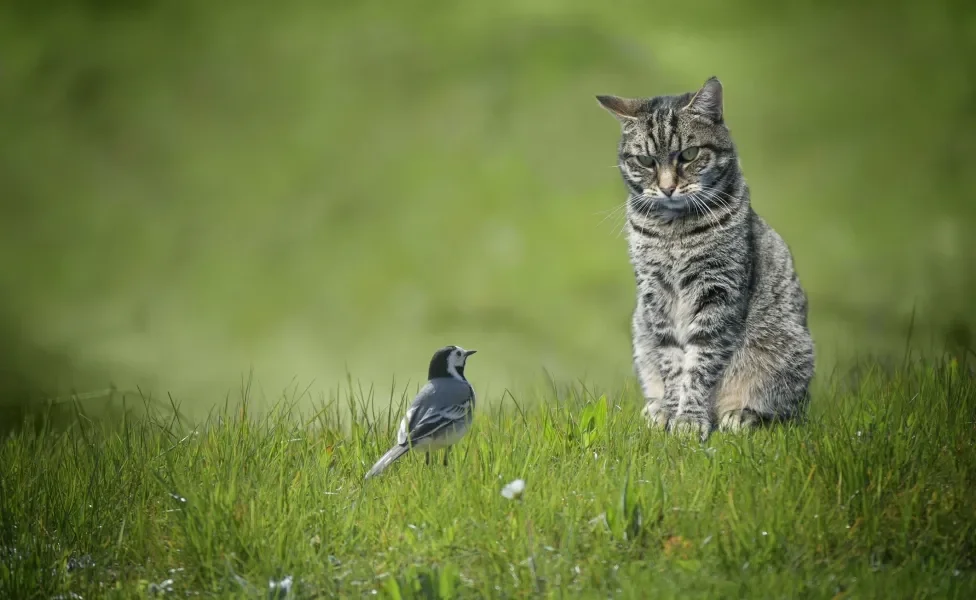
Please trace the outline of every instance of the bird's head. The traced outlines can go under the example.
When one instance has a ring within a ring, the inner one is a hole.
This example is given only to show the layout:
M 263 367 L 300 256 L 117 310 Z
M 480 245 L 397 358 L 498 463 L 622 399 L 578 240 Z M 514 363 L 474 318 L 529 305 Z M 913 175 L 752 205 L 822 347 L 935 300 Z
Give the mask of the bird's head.
M 451 345 L 440 349 L 435 352 L 430 362 L 428 373 L 428 379 L 451 377 L 457 379 L 465 380 L 464 371 L 467 358 L 476 352 L 476 350 L 466 350 L 458 346 Z

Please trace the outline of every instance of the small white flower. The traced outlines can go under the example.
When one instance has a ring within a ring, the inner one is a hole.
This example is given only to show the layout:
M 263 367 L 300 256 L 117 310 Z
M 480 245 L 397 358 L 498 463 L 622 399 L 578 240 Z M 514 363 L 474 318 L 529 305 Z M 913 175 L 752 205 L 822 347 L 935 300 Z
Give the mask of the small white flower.
M 509 500 L 518 499 L 522 496 L 526 486 L 525 481 L 521 479 L 517 479 L 503 486 L 501 491 L 501 495 Z
M 150 583 L 147 590 L 150 595 L 164 595 L 173 591 L 174 579 L 166 579 L 158 584 L 154 583 Z
M 609 528 L 606 514 L 605 512 L 600 514 L 587 522 L 590 527 L 603 526 Z
M 290 574 L 279 581 L 269 580 L 269 590 L 271 591 L 280 590 L 282 596 L 286 596 L 289 594 L 293 581 L 293 577 Z

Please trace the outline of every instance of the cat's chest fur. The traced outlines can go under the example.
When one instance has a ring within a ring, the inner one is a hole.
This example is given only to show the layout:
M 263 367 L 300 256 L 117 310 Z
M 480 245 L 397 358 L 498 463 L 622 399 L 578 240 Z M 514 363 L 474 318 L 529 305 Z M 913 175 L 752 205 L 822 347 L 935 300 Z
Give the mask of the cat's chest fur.
M 639 296 L 647 319 L 653 324 L 666 329 L 673 335 L 680 346 L 684 346 L 691 336 L 693 323 L 697 312 L 697 299 L 699 295 L 696 284 L 697 260 L 701 258 L 697 253 L 689 252 L 680 246 L 653 248 L 634 253 L 633 260 L 637 276 Z

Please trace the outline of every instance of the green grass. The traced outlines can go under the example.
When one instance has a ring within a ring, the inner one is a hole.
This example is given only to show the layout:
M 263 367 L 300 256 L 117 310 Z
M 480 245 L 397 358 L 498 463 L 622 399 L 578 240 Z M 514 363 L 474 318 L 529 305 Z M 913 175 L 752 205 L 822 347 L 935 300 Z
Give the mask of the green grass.
M 818 384 L 809 423 L 737 435 L 717 433 L 705 444 L 645 430 L 638 416 L 639 400 L 634 390 L 587 390 L 584 385 L 510 393 L 484 392 L 473 431 L 457 448 L 448 467 L 423 465 L 422 457 L 406 456 L 381 477 L 363 485 L 363 473 L 391 443 L 399 409 L 416 386 L 392 386 L 386 393 L 346 386 L 319 402 L 320 410 L 303 416 L 291 410 L 299 393 L 266 415 L 248 414 L 248 403 L 232 402 L 195 426 L 162 407 L 112 425 L 89 420 L 80 410 L 68 428 L 27 427 L 9 435 L 0 447 L 0 597 L 137 597 L 168 581 L 176 596 L 268 597 L 269 582 L 292 576 L 291 597 L 529 597 L 976 598 L 976 384 L 970 371 L 951 362 L 894 369 L 863 367 L 830 385 Z M 499 491 L 517 477 L 527 482 L 522 499 L 506 500 Z

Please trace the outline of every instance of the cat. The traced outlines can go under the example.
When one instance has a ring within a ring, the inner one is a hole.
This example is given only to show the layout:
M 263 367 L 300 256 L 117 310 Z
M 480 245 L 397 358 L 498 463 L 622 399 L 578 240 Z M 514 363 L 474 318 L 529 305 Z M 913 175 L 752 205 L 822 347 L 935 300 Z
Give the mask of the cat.
M 628 191 L 627 216 L 629 258 L 636 277 L 637 300 L 632 319 L 633 364 L 646 402 L 642 413 L 651 425 L 673 433 L 686 432 L 707 440 L 714 428 L 735 432 L 763 424 L 804 418 L 809 404 L 809 386 L 814 374 L 814 343 L 807 324 L 808 302 L 795 270 L 789 245 L 751 208 L 750 194 L 729 129 L 724 120 L 723 85 L 713 76 L 696 92 L 647 98 L 597 97 L 599 104 L 619 120 L 622 133 L 618 149 L 618 167 Z

